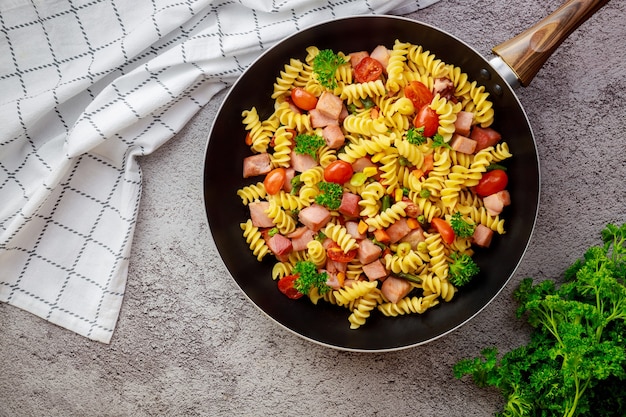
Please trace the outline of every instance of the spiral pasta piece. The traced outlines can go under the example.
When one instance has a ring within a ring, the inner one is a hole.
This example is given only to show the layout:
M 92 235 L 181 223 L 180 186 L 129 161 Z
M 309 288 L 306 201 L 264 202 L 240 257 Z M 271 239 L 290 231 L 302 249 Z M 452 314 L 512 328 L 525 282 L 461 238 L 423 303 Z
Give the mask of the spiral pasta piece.
M 291 154 L 293 143 L 293 134 L 288 130 L 286 126 L 281 126 L 276 129 L 274 136 L 274 151 L 271 157 L 271 162 L 273 167 L 289 167 L 291 163 Z
M 400 40 L 396 39 L 392 49 L 389 54 L 389 58 L 386 70 L 387 70 L 387 80 L 385 85 L 387 90 L 392 94 L 397 92 L 404 85 L 403 80 L 404 64 L 407 60 L 408 48 L 412 45 L 407 42 L 401 42 Z
M 237 191 L 237 195 L 241 197 L 243 205 L 247 205 L 251 202 L 265 198 L 266 192 L 263 182 L 257 182 L 256 184 L 252 184 L 241 188 Z
M 352 235 L 350 235 L 345 227 L 339 224 L 333 224 L 329 223 L 324 230 L 324 234 L 329 238 L 339 245 L 345 254 L 351 250 L 358 249 L 359 245 L 358 244 Z
M 375 181 L 365 186 L 365 187 L 361 194 L 362 199 L 358 203 L 361 208 L 360 216 L 373 217 L 377 215 L 380 209 L 380 199 L 384 196 L 385 192 L 385 187 L 379 182 Z
M 365 223 L 369 226 L 370 231 L 387 227 L 399 219 L 406 216 L 405 210 L 407 203 L 403 201 L 400 201 L 393 204 L 388 208 L 382 212 L 375 216 L 370 218 L 365 219 Z
M 314 263 L 317 267 L 321 267 L 325 265 L 327 260 L 326 251 L 321 242 L 317 240 L 312 240 L 307 243 L 307 251 L 309 260 Z
M 338 305 L 346 306 L 351 302 L 363 296 L 377 287 L 377 281 L 356 281 L 349 287 L 345 287 L 338 290 L 331 291 L 335 298 Z
M 266 213 L 274 222 L 281 234 L 286 235 L 294 231 L 296 227 L 296 223 L 293 217 L 286 213 L 279 203 L 275 200 L 270 200 L 268 210 L 267 208 Z
M 382 296 L 379 289 L 374 289 L 357 300 L 351 314 L 348 318 L 350 325 L 350 329 L 357 329 L 365 324 L 371 313 L 378 305 L 382 299 Z
M 445 277 L 443 278 L 435 274 L 428 274 L 420 276 L 422 279 L 422 284 L 423 292 L 424 296 L 433 295 L 439 297 L 448 303 L 453 298 L 457 290 Z
M 384 83 L 380 80 L 376 80 L 363 83 L 359 83 L 347 85 L 342 89 L 340 96 L 341 100 L 346 100 L 347 104 L 352 104 L 368 97 L 384 96 L 387 92 Z
M 265 242 L 259 229 L 253 225 L 251 220 L 249 219 L 244 223 L 240 223 L 240 227 L 243 232 L 243 236 L 248 244 L 253 253 L 253 255 L 257 257 L 257 260 L 261 261 L 265 255 L 267 255 L 270 251 Z
M 399 315 L 414 314 L 422 314 L 430 308 L 439 304 L 438 298 L 436 294 L 431 294 L 426 296 L 420 297 L 415 296 L 411 297 L 406 297 L 400 300 L 396 303 L 389 302 L 381 304 L 376 308 L 386 316 L 395 317 Z

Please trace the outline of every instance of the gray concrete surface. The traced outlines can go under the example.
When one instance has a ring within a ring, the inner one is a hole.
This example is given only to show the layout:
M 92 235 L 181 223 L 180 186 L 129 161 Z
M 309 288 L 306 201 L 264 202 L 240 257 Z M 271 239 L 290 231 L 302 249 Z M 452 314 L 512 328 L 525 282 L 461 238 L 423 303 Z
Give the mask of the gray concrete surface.
M 341 416 L 491 416 L 502 404 L 496 391 L 476 388 L 469 380 L 454 380 L 451 369 L 455 362 L 493 344 L 504 352 L 526 342 L 530 330 L 515 317 L 511 293 L 523 277 L 556 278 L 589 245 L 597 243 L 599 230 L 608 222 L 626 222 L 626 148 L 626 75 L 625 28 L 626 2 L 611 1 L 563 44 L 529 87 L 517 90 L 535 132 L 541 161 L 542 191 L 538 221 L 530 247 L 514 277 L 496 300 L 472 321 L 451 334 L 423 346 L 391 353 L 364 354 L 343 352 L 315 345 L 291 334 L 264 317 L 241 294 L 218 257 L 205 220 L 202 198 L 202 164 L 207 134 L 223 93 L 206 106 L 176 138 L 142 161 L 145 185 L 131 260 L 127 290 L 117 329 L 110 345 L 95 343 L 11 306 L 0 304 L 0 416 Z M 410 17 L 438 26 L 461 38 L 488 57 L 493 46 L 522 31 L 561 3 L 553 0 L 463 2 L 444 0 Z

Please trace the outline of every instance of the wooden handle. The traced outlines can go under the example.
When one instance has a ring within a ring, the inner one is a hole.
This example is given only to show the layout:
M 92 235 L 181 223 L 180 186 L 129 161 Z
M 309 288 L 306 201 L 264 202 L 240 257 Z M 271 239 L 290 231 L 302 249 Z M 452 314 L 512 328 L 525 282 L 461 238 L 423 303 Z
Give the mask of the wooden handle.
M 527 86 L 547 60 L 562 42 L 577 28 L 610 0 L 569 0 L 554 12 L 517 36 L 494 47 L 492 51 L 499 56 L 514 72 L 518 77 L 522 86 Z

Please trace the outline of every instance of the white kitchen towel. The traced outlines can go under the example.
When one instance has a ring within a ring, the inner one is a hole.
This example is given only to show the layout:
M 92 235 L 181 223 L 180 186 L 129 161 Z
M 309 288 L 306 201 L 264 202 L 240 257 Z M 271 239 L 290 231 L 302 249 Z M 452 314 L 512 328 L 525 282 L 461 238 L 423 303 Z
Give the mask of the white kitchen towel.
M 0 6 L 0 299 L 91 339 L 109 344 L 117 321 L 125 289 L 131 244 L 140 198 L 142 177 L 137 157 L 151 153 L 180 130 L 190 118 L 218 92 L 232 84 L 243 70 L 263 51 L 281 39 L 319 21 L 355 14 L 404 14 L 429 5 L 438 0 L 315 0 L 241 0 L 237 1 L 185 0 L 2 0 Z

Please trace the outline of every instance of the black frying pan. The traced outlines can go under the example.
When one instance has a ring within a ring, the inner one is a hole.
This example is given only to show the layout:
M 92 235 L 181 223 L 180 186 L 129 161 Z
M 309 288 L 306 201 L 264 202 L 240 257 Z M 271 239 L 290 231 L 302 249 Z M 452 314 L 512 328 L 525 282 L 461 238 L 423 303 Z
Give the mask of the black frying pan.
M 210 133 L 205 159 L 204 196 L 207 216 L 213 238 L 222 259 L 237 284 L 253 304 L 278 324 L 304 338 L 329 347 L 353 351 L 388 351 L 419 345 L 443 336 L 470 320 L 494 299 L 513 275 L 529 243 L 537 215 L 540 191 L 540 174 L 537 150 L 529 121 L 513 90 L 516 85 L 527 85 L 547 58 L 566 36 L 604 4 L 606 1 L 570 1 L 549 17 L 513 40 L 500 45 L 493 50 L 513 66 L 511 70 L 498 58 L 488 61 L 464 42 L 434 27 L 401 17 L 379 16 L 360 16 L 332 20 L 298 32 L 267 51 L 245 71 L 228 93 L 217 115 Z M 243 237 L 239 224 L 248 218 L 248 211 L 235 191 L 252 181 L 242 179 L 242 160 L 251 154 L 243 139 L 246 135 L 242 122 L 241 111 L 256 106 L 262 119 L 273 112 L 271 95 L 276 77 L 291 57 L 304 60 L 305 48 L 312 45 L 344 52 L 372 49 L 380 43 L 391 48 L 396 39 L 421 45 L 445 62 L 459 67 L 473 79 L 485 86 L 494 104 L 495 114 L 494 128 L 502 133 L 514 156 L 507 163 L 512 204 L 506 210 L 506 235 L 496 236 L 489 250 L 477 250 L 474 258 L 482 271 L 468 286 L 464 286 L 450 303 L 444 303 L 422 314 L 391 318 L 373 312 L 365 325 L 351 331 L 347 319 L 349 313 L 346 309 L 322 302 L 315 306 L 305 297 L 295 302 L 279 292 L 270 274 L 275 260 L 270 255 L 260 264 L 253 255 Z M 368 33 L 369 37 L 353 36 L 354 33 Z

